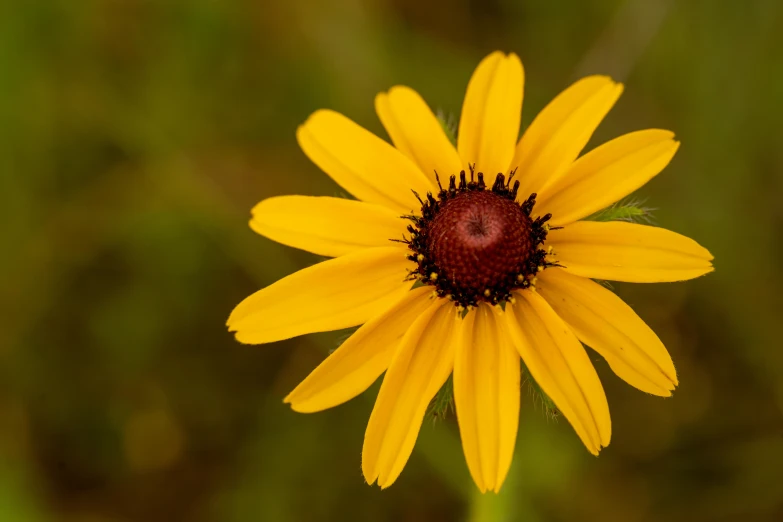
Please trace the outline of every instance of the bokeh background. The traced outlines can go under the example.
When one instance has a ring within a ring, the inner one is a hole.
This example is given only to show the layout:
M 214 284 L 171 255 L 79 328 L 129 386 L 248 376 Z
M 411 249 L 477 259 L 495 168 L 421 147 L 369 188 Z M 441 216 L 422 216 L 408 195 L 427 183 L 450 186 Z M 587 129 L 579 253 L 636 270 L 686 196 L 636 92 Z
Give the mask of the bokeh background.
M 223 0 L 10 0 L 0 7 L 0 522 L 249 521 L 783 521 L 783 182 L 783 4 L 778 0 L 725 1 L 577 0 L 570 2 L 363 0 Z M 517 52 L 527 68 L 523 126 L 558 92 L 581 75 L 605 72 L 626 83 L 626 91 L 589 146 L 635 128 L 674 129 L 684 145 L 669 168 L 638 192 L 655 211 L 656 223 L 695 238 L 715 254 L 716 272 L 695 282 L 614 287 L 660 335 L 673 355 L 682 384 L 671 399 L 661 400 L 629 388 L 594 355 L 608 395 L 614 423 L 613 443 L 596 459 L 586 452 L 566 421 L 548 418 L 534 399 L 524 397 L 517 454 L 501 495 L 478 495 L 469 478 L 453 417 L 425 424 L 407 468 L 391 490 L 365 486 L 360 470 L 361 443 L 376 389 L 330 412 L 296 415 L 281 400 L 339 342 L 340 332 L 312 335 L 267 346 L 241 346 L 224 329 L 227 314 L 245 295 L 317 260 L 256 235 L 246 226 L 251 207 L 265 197 L 284 194 L 336 195 L 341 191 L 297 150 L 295 127 L 317 108 L 334 108 L 385 137 L 373 110 L 373 96 L 397 83 L 413 86 L 442 114 L 458 118 L 466 83 L 479 60 L 494 49 Z

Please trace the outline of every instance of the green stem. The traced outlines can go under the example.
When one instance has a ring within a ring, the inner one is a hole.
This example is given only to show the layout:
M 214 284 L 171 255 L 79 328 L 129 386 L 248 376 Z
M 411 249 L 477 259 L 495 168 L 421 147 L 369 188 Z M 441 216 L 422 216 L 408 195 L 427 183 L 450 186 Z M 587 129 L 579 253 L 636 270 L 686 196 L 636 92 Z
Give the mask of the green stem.
M 473 491 L 469 497 L 470 501 L 467 522 L 537 522 L 539 518 L 532 507 L 529 496 L 530 488 L 522 485 L 522 473 L 525 468 L 518 451 L 514 458 L 508 475 L 499 493 L 489 492 L 483 494 L 474 486 Z

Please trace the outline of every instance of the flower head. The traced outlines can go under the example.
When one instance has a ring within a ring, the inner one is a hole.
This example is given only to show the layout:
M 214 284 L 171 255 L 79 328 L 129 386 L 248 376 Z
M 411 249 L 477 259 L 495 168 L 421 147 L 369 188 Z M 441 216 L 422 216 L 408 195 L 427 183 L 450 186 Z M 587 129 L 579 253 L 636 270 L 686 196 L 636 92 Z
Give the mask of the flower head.
M 455 148 L 423 99 L 408 87 L 396 87 L 376 97 L 376 109 L 393 146 L 334 111 L 318 110 L 297 130 L 298 141 L 308 157 L 358 200 L 323 197 L 289 196 L 269 198 L 254 207 L 251 228 L 274 241 L 333 258 L 295 273 L 248 297 L 234 309 L 227 323 L 240 342 L 261 344 L 315 332 L 363 325 L 284 399 L 295 411 L 312 412 L 336 406 L 360 394 L 386 372 L 365 435 L 361 466 L 366 480 L 386 488 L 397 479 L 410 455 L 430 401 L 452 373 L 457 417 L 467 465 L 480 491 L 499 490 L 511 464 L 519 419 L 521 358 L 531 376 L 565 416 L 589 451 L 596 454 L 610 442 L 611 426 L 606 396 L 582 342 L 600 353 L 619 377 L 645 392 L 667 397 L 678 383 L 675 368 L 662 342 L 628 305 L 593 279 L 635 282 L 683 281 L 712 271 L 711 254 L 693 240 L 664 229 L 627 222 L 600 222 L 583 220 L 641 187 L 669 163 L 679 145 L 668 130 L 645 130 L 624 135 L 579 156 L 593 132 L 621 94 L 622 86 L 601 75 L 582 79 L 561 93 L 537 116 L 518 143 L 524 76 L 518 56 L 493 53 L 481 62 L 468 85 Z

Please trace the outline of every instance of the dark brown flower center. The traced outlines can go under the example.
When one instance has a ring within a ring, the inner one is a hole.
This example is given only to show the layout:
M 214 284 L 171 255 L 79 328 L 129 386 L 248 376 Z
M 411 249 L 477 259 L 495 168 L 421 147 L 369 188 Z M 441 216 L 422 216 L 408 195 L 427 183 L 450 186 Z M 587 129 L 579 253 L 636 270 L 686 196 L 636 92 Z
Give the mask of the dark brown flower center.
M 536 195 L 532 195 L 522 203 L 515 202 L 519 181 L 511 189 L 502 174 L 498 174 L 491 189 L 487 190 L 482 173 L 478 173 L 475 182 L 473 172 L 468 182 L 464 171 L 460 173 L 458 184 L 455 176 L 450 176 L 449 188 L 440 190 L 436 197 L 429 193 L 422 201 L 421 216 L 409 217 L 414 223 L 408 227 L 411 237 L 405 240 L 412 252 L 408 257 L 419 265 L 411 274 L 411 279 L 434 286 L 438 296 L 450 298 L 459 306 L 466 307 L 475 306 L 481 301 L 497 304 L 510 299 L 512 290 L 530 287 L 537 272 L 549 265 L 546 261 L 546 252 L 538 247 L 545 241 L 548 229 L 545 223 L 551 216 L 531 218 Z

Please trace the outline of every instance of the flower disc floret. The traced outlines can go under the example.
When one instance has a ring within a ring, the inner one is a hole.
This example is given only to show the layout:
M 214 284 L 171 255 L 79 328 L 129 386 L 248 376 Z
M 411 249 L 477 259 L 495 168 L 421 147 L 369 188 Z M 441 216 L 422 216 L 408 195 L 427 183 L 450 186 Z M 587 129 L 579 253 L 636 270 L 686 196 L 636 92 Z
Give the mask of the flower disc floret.
M 417 263 L 417 267 L 411 274 L 411 278 L 434 287 L 438 296 L 451 299 L 459 306 L 467 308 L 477 306 L 479 302 L 497 304 L 511 299 L 511 292 L 516 289 L 530 287 L 535 281 L 536 273 L 553 264 L 546 261 L 546 251 L 540 247 L 545 241 L 549 228 L 545 223 L 551 218 L 549 214 L 533 219 L 531 215 L 537 194 L 531 194 L 522 204 L 516 201 L 519 182 L 511 183 L 513 172 L 507 182 L 503 174 L 498 174 L 491 189 L 485 183 L 483 173 L 471 173 L 469 182 L 463 170 L 457 183 L 456 176 L 450 176 L 448 188 L 441 187 L 436 196 L 430 193 L 421 202 L 421 216 L 408 216 L 413 223 L 408 228 L 411 237 L 406 240 L 411 251 L 409 259 Z

